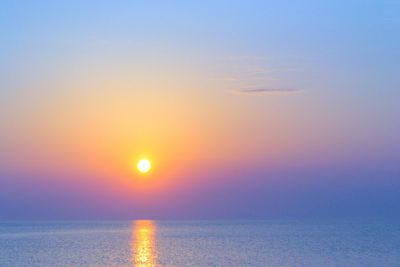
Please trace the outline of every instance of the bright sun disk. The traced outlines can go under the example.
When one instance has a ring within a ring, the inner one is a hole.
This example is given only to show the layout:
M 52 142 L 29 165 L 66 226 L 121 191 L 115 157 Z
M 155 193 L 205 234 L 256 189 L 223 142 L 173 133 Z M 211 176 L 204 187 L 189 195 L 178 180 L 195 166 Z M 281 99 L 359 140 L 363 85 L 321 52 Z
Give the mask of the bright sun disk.
M 137 168 L 139 171 L 139 172 L 143 173 L 147 173 L 151 168 L 151 164 L 149 160 L 147 159 L 141 159 L 137 164 Z

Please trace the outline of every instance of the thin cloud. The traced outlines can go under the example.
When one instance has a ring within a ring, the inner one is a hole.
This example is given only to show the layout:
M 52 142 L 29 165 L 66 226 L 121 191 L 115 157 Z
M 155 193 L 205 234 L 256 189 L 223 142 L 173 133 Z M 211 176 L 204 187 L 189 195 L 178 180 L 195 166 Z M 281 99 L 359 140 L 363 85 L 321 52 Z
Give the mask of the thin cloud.
M 231 93 L 237 95 L 255 96 L 260 95 L 289 95 L 296 94 L 302 91 L 302 90 L 290 87 L 293 81 L 289 82 L 287 79 L 291 77 L 286 73 L 297 70 L 296 68 L 273 64 L 268 58 L 261 56 L 252 56 L 241 55 L 237 56 L 226 57 L 223 59 L 226 63 L 223 73 L 220 73 L 220 77 L 216 77 L 211 80 L 221 82 L 221 85 Z
M 299 89 L 287 88 L 283 89 L 277 88 L 255 88 L 251 89 L 241 89 L 232 91 L 233 94 L 238 95 L 246 95 L 250 96 L 265 95 L 284 95 L 295 94 L 300 92 L 303 91 Z
M 241 55 L 237 56 L 231 56 L 223 57 L 222 60 L 227 61 L 256 61 L 260 60 L 265 61 L 263 60 L 267 60 L 270 58 L 263 56 L 254 56 L 244 55 Z

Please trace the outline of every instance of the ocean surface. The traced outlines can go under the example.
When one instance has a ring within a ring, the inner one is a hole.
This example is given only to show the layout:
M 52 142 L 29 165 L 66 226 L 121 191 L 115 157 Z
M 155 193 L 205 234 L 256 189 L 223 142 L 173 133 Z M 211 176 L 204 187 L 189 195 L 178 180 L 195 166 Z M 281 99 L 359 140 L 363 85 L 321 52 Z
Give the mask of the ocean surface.
M 400 224 L 395 222 L 335 222 L 275 221 L 114 221 L 91 222 L 0 222 L 0 266 L 147 266 L 319 266 L 400 266 Z

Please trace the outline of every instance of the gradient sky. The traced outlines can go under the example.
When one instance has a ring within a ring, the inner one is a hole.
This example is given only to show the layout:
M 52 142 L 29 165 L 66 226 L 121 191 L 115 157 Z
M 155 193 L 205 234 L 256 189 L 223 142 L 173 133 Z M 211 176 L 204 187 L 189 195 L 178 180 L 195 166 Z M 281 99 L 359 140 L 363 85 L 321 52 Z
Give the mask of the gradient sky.
M 196 219 L 373 216 L 399 216 L 400 211 L 400 5 L 397 1 L 259 1 L 89 1 L 0 1 L 0 219 Z M 145 179 L 133 169 L 136 161 L 144 155 L 153 161 L 154 169 Z

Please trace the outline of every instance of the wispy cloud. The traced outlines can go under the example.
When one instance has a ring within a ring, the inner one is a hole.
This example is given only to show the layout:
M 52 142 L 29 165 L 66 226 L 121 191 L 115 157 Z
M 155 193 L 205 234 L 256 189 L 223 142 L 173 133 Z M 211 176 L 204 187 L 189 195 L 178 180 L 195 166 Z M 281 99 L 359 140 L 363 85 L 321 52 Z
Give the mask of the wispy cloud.
M 237 55 L 235 56 L 229 56 L 221 58 L 222 60 L 227 61 L 247 61 L 252 60 L 250 61 L 261 60 L 266 60 L 269 58 L 264 56 L 259 56 L 241 55 Z
M 288 72 L 295 71 L 295 68 L 281 65 L 273 62 L 266 57 L 252 56 L 245 56 L 233 56 L 227 57 L 223 60 L 226 64 L 223 72 L 220 77 L 216 77 L 212 80 L 223 83 L 222 86 L 226 88 L 230 93 L 237 95 L 246 95 L 250 96 L 265 95 L 289 95 L 301 92 L 302 90 L 291 87 L 294 81 L 288 80 Z
M 232 90 L 232 93 L 238 95 L 247 95 L 251 96 L 262 95 L 285 95 L 298 93 L 302 91 L 303 90 L 297 89 L 293 89 L 287 88 L 283 89 L 277 88 L 254 88 L 252 89 L 244 89 Z

